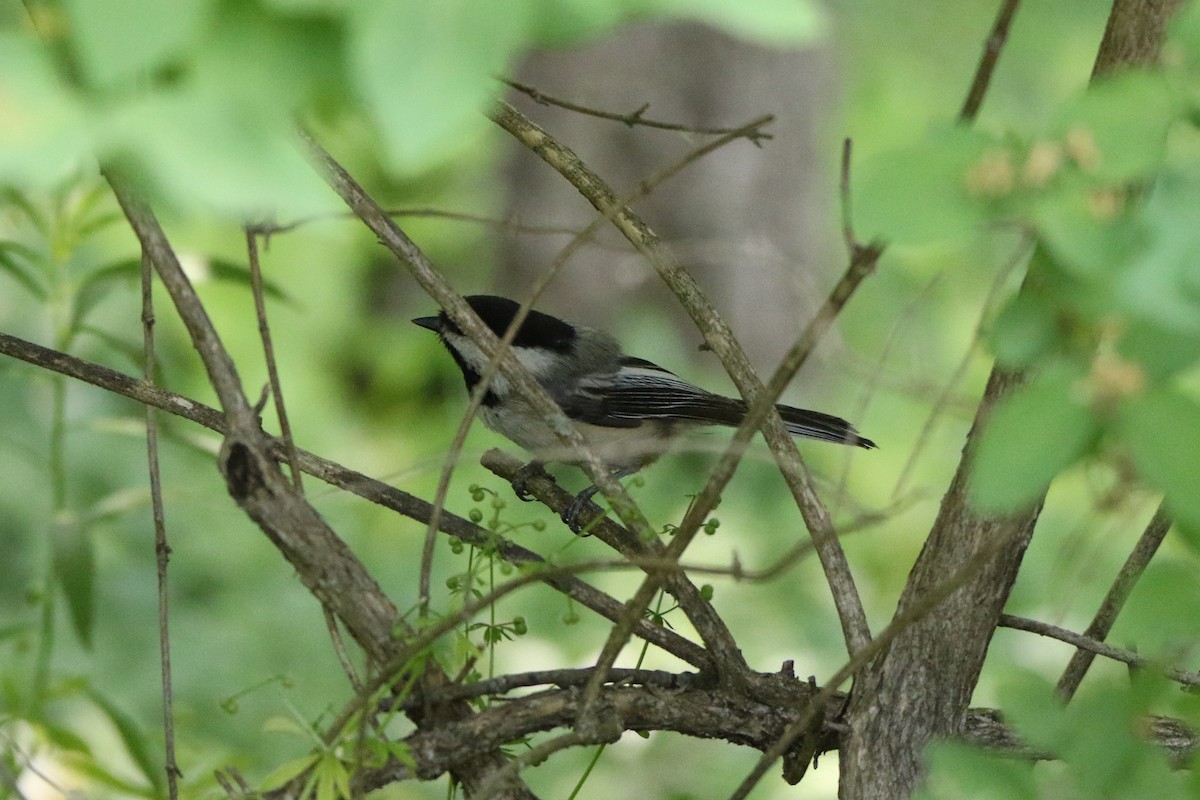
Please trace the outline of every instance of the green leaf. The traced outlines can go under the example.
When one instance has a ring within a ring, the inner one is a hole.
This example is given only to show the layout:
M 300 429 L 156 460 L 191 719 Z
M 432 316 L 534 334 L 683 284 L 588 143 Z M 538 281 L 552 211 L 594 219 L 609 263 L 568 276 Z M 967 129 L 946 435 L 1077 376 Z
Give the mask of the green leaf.
M 1065 139 L 1068 155 L 1074 152 L 1083 171 L 1102 181 L 1119 183 L 1152 173 L 1164 160 L 1167 130 L 1180 110 L 1163 75 L 1147 71 L 1130 70 L 1095 81 L 1076 102 L 1068 106 L 1055 125 L 1056 132 Z M 1080 160 L 1083 151 L 1091 151 Z
M 94 598 L 95 565 L 93 545 L 89 531 L 73 515 L 61 511 L 50 524 L 50 537 L 55 575 L 65 595 L 73 628 L 83 645 L 90 649 L 95 615 Z
M 1151 707 L 1162 698 L 1165 682 L 1154 676 L 1130 686 L 1127 680 L 1087 686 L 1065 707 L 1046 678 L 1025 671 L 1008 679 L 1001 691 L 1002 711 L 1024 740 L 1059 757 L 1059 773 L 1042 779 L 1038 790 L 1019 797 L 1141 798 L 1180 797 L 1182 776 L 1174 775 L 1166 759 L 1150 744 L 1136 735 Z
M 341 32 L 336 26 L 276 16 L 254 3 L 223 4 L 221 13 L 183 70 L 169 87 L 117 97 L 100 106 L 95 118 L 97 146 L 102 158 L 122 166 L 152 201 L 170 203 L 176 210 L 209 212 L 214 209 L 254 220 L 272 212 L 286 217 L 325 213 L 333 207 L 334 199 L 295 143 L 296 113 L 324 87 L 335 87 L 327 96 L 346 94 L 335 82 L 340 73 L 337 49 Z
M 249 269 L 241 264 L 219 258 L 212 258 L 206 265 L 214 279 L 250 287 L 252 283 Z M 295 304 L 294 299 L 283 290 L 278 283 L 264 277 L 262 282 L 264 296 L 290 304 Z
M 138 259 L 122 259 L 91 270 L 81 279 L 75 291 L 70 328 L 71 333 L 79 331 L 84 325 L 89 314 L 110 294 L 115 290 L 126 288 L 140 278 L 141 264 Z M 123 281 L 127 287 L 116 285 Z
M 1162 381 L 1200 361 L 1200 335 L 1186 333 L 1161 325 L 1157 319 L 1131 319 L 1117 342 L 1118 351 L 1123 357 L 1139 364 L 1151 381 Z
M 865 240 L 877 238 L 896 244 L 922 244 L 952 240 L 976 233 L 985 220 L 983 205 L 968 193 L 968 173 L 983 160 L 985 153 L 995 146 L 988 137 L 972 129 L 955 126 L 936 130 L 912 147 L 877 155 L 867 160 L 858 172 L 861 176 L 854 190 L 856 224 Z
M 349 772 L 346 767 L 336 756 L 333 752 L 325 752 L 316 765 L 314 775 L 316 782 L 316 789 L 315 796 L 316 800 L 344 800 L 350 798 Z
M 165 778 L 162 765 L 158 756 L 152 753 L 150 743 L 133 718 L 120 709 L 106 697 L 94 689 L 89 687 L 86 692 L 92 700 L 105 714 L 117 730 L 121 740 L 134 763 L 148 783 L 161 794 L 164 789 Z
M 975 800 L 1005 800 L 1037 796 L 1031 764 L 1005 758 L 959 742 L 941 741 L 930 745 L 925 754 L 928 761 L 928 774 L 923 786 L 915 796 L 915 800 L 959 800 L 966 797 Z
M 1194 560 L 1169 554 L 1169 549 L 1148 566 L 1117 620 L 1110 641 L 1135 650 L 1150 659 L 1166 659 L 1168 663 L 1190 668 L 1195 665 L 1189 661 L 1178 665 L 1180 654 L 1194 652 L 1196 640 L 1195 623 L 1200 616 L 1200 585 L 1197 581 Z M 1180 531 L 1177 524 L 1172 531 Z
M 21 262 L 29 260 L 29 250 L 18 243 L 7 241 L 0 241 L 0 270 L 4 271 L 25 288 L 36 298 L 44 301 L 47 297 L 47 291 L 35 271 Z
M 58 748 L 68 753 L 89 757 L 93 755 L 90 745 L 77 732 L 65 727 L 40 720 L 37 727 L 39 733 Z
M 531 23 L 530 34 L 532 40 L 538 44 L 561 47 L 578 43 L 607 33 L 621 22 L 628 19 L 640 4 L 636 2 L 620 3 L 592 0 L 535 0 L 531 5 L 529 18 Z
M 1051 299 L 1028 287 L 1010 301 L 999 314 L 990 331 L 991 348 L 999 362 L 1008 368 L 1027 367 L 1053 350 L 1059 338 L 1058 311 Z
M 74 173 L 81 162 L 90 163 L 91 149 L 80 105 L 72 93 L 60 80 L 42 48 L 23 36 L 0 31 L 0 96 L 3 100 L 3 111 L 0 115 L 0 184 L 5 183 L 45 188 L 60 182 Z
M 71 24 L 72 42 L 80 63 L 93 83 L 102 87 L 110 87 L 159 67 L 203 35 L 210 12 L 210 0 L 87 0 L 67 0 L 65 5 Z
M 687 0 L 656 0 L 650 4 L 659 10 L 707 23 L 737 35 L 763 43 L 779 45 L 792 45 L 813 40 L 828 30 L 828 21 L 820 6 L 807 0 Z
M 1130 398 L 1123 404 L 1120 415 L 1121 434 L 1139 472 L 1145 481 L 1164 492 L 1170 509 L 1186 524 L 1181 530 L 1200 528 L 1200 460 L 1196 452 L 1196 444 L 1200 442 L 1200 403 L 1170 388 L 1158 388 Z M 1191 540 L 1191 544 L 1200 550 L 1200 541 Z
M 1168 42 L 1164 50 L 1164 55 L 1170 54 L 1172 62 L 1180 62 L 1194 70 L 1200 68 L 1200 6 L 1195 3 L 1187 3 L 1172 16 Z
M 311 753 L 303 757 L 292 760 L 281 765 L 271 772 L 263 781 L 259 789 L 264 792 L 270 792 L 281 788 L 316 764 L 321 757 L 320 753 Z
M 995 513 L 1016 511 L 1033 503 L 1046 491 L 1055 476 L 1078 459 L 1087 449 L 1099 432 L 1097 422 L 1081 397 L 1077 387 L 1083 376 L 1082 370 L 1061 366 L 1041 373 L 1003 398 L 989 415 L 973 455 L 973 467 L 969 493 L 972 504 L 981 511 Z
M 1123 213 L 1109 219 L 1095 211 L 1087 194 L 1075 191 L 1064 191 L 1049 195 L 1036 205 L 1033 216 L 1041 239 L 1054 254 L 1056 262 L 1076 277 L 1108 285 L 1144 246 L 1149 237 L 1141 217 Z
M 1200 337 L 1200 271 L 1196 267 L 1196 253 L 1200 252 L 1200 227 L 1196 223 L 1194 210 L 1200 206 L 1200 174 L 1169 173 L 1161 177 L 1147 197 L 1141 214 L 1148 234 L 1145 247 L 1131 261 L 1114 288 L 1114 295 L 1121 306 L 1138 316 L 1155 320 L 1160 325 Z
M 408 171 L 425 168 L 474 143 L 488 124 L 482 114 L 496 92 L 494 76 L 505 73 L 509 63 L 528 36 L 530 3 L 520 0 L 501 3 L 445 0 L 435 3 L 415 3 L 386 0 L 362 0 L 350 7 L 349 20 L 351 75 L 383 137 L 387 156 L 394 169 Z

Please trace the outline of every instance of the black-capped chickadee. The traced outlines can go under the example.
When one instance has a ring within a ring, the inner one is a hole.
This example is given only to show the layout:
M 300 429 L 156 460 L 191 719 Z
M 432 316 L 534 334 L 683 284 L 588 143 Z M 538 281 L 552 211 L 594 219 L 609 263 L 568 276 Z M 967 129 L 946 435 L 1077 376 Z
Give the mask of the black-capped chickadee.
M 739 426 L 747 411 L 745 401 L 714 394 L 693 385 L 651 362 L 624 354 L 614 338 L 603 332 L 531 310 L 510 344 L 515 357 L 532 374 L 575 425 L 592 451 L 618 478 L 634 473 L 659 457 L 682 432 L 703 425 Z M 486 425 L 532 453 L 538 462 L 577 461 L 536 412 L 512 390 L 503 375 L 496 374 L 483 398 L 480 416 Z M 870 449 L 876 447 L 845 420 L 818 412 L 776 405 L 788 431 L 793 435 Z M 463 374 L 468 392 L 473 390 L 490 360 L 443 311 L 437 316 L 416 318 L 412 322 L 437 333 Z M 497 296 L 477 295 L 464 298 L 479 317 L 499 338 L 504 335 L 520 307 L 515 301 Z M 569 513 L 573 515 L 597 489 L 593 486 L 581 494 Z

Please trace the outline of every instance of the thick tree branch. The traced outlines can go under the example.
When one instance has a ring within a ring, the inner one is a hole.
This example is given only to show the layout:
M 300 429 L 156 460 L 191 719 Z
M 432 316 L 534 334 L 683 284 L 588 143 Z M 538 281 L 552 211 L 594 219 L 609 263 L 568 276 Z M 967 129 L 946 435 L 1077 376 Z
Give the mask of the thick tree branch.
M 231 495 L 295 568 L 302 582 L 324 607 L 337 616 L 375 664 L 386 664 L 399 648 L 393 633 L 408 629 L 397 610 L 359 560 L 280 471 L 269 437 L 264 433 L 244 393 L 232 361 L 153 214 L 118 175 L 106 175 L 133 230 L 168 291 L 191 336 L 224 408 L 230 429 L 222 446 L 220 466 Z M 488 775 L 504 766 L 504 754 L 497 749 L 458 765 L 455 775 L 471 793 L 486 782 Z M 452 703 L 442 707 L 409 713 L 418 726 L 435 726 L 469 717 L 473 712 L 467 703 Z M 426 661 L 418 684 L 437 687 L 450 680 L 431 659 Z M 527 788 L 515 782 L 501 795 L 506 798 L 533 798 Z
M 754 674 L 759 698 L 719 686 L 689 685 L 696 676 L 616 671 L 610 677 L 622 677 L 602 689 L 601 700 L 626 731 L 667 731 L 703 739 L 716 739 L 761 750 L 768 749 L 810 709 L 817 690 L 812 684 L 779 674 Z M 358 787 L 365 791 L 402 779 L 432 779 L 460 761 L 492 747 L 535 733 L 574 727 L 580 699 L 578 686 L 588 681 L 590 669 L 550 672 L 544 681 L 560 687 L 503 701 L 463 722 L 432 731 L 415 733 L 404 740 L 416 763 L 415 768 L 395 762 L 362 776 Z M 957 739 L 1002 755 L 1027 759 L 1053 759 L 1054 755 L 1028 747 L 991 709 L 970 709 Z M 1183 763 L 1197 747 L 1196 733 L 1176 720 L 1158 717 L 1148 720 L 1144 737 L 1167 752 L 1176 763 Z M 845 696 L 837 694 L 818 723 L 826 742 L 835 748 L 845 727 L 837 716 Z M 443 691 L 461 695 L 456 686 Z M 491 683 L 499 688 L 503 678 Z
M 848 718 L 851 730 L 841 754 L 841 798 L 908 797 L 919 783 L 922 768 L 921 753 L 931 739 L 959 735 L 965 723 L 965 711 L 976 684 L 989 645 L 1034 529 L 1041 504 L 1040 498 L 1027 509 L 997 518 L 974 512 L 967 502 L 971 456 L 980 430 L 993 407 L 1023 382 L 1020 374 L 995 366 L 985 389 L 961 459 L 932 530 L 913 569 L 898 606 L 897 617 L 920 605 L 942 576 L 961 567 L 987 548 L 996 548 L 974 578 L 906 632 L 858 678 Z M 1169 0 L 1115 0 L 1094 73 L 1105 74 L 1120 64 L 1150 63 L 1156 56 L 1173 2 Z

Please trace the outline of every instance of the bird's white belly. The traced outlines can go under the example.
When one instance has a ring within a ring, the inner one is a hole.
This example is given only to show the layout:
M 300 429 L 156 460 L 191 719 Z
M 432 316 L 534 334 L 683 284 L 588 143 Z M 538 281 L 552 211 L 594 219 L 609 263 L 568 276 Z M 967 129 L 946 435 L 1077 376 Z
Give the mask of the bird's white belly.
M 658 421 L 647 421 L 637 427 L 627 428 L 605 427 L 576 422 L 576 427 L 595 455 L 611 469 L 645 466 L 666 451 L 671 441 L 671 427 Z M 539 418 L 526 410 L 522 413 L 498 408 L 484 408 L 479 415 L 487 426 L 513 441 L 542 461 L 557 461 L 576 463 L 582 461 Z

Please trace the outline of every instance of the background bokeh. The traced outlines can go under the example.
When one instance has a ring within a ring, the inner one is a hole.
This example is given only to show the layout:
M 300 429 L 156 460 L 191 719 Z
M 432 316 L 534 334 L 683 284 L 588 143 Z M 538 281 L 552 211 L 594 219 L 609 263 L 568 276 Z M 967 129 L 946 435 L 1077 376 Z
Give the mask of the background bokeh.
M 509 74 L 553 95 L 624 113 L 649 102 L 647 116 L 699 125 L 739 125 L 764 112 L 777 115 L 770 142 L 733 142 L 661 187 L 639 209 L 697 277 L 764 372 L 771 370 L 844 268 L 838 184 L 841 141 L 854 140 L 854 175 L 957 115 L 995 11 L 993 2 L 848 0 L 821 6 L 827 25 L 802 45 L 767 44 L 688 20 L 627 23 L 586 42 L 525 53 Z M 87 386 L 57 383 L 29 366 L 0 363 L 0 565 L 0 701 L 12 715 L 37 713 L 48 725 L 38 733 L 9 724 L 3 734 L 32 752 L 43 735 L 78 735 L 105 772 L 88 774 L 78 759 L 40 757 L 36 765 L 59 787 L 82 786 L 89 797 L 126 796 L 146 791 L 115 711 L 158 753 L 161 718 L 153 546 L 140 407 Z M 844 542 L 874 629 L 885 625 L 955 466 L 990 360 L 979 338 L 1019 279 L 1017 238 L 993 228 L 953 242 L 891 247 L 784 398 L 786 402 L 846 416 L 881 447 L 870 453 L 811 443 L 800 445 L 840 523 L 855 526 Z M 171 608 L 177 743 L 189 793 L 213 794 L 212 769 L 234 764 L 253 781 L 312 746 L 299 727 L 329 719 L 351 695 L 331 649 L 318 604 L 228 496 L 213 461 L 218 438 L 185 422 L 160 417 L 171 565 Z M 433 336 L 409 323 L 435 306 L 356 219 L 328 216 L 272 237 L 263 252 L 273 333 L 293 429 L 301 447 L 430 498 L 465 403 L 460 376 Z M 440 216 L 402 216 L 401 224 L 461 292 L 523 294 L 570 236 L 517 229 L 517 225 L 580 229 L 594 213 L 571 188 L 496 127 L 450 148 L 452 155 L 423 168 L 396 171 L 372 141 L 368 124 L 338 118 L 315 121 L 323 142 L 388 208 L 447 210 L 501 221 L 491 225 Z M 1081 466 L 1056 482 L 1008 610 L 1080 630 L 1152 510 L 1154 497 L 1130 491 L 1095 509 L 1113 480 L 1106 468 Z M 538 307 L 615 332 L 626 348 L 717 391 L 733 389 L 650 267 L 607 231 L 562 269 Z M 978 124 L 984 131 L 1041 130 L 1053 108 L 1085 87 L 1108 9 L 1093 0 L 1028 2 L 1017 16 Z M 844 644 L 819 567 L 808 559 L 766 584 L 714 578 L 716 601 L 753 668 L 771 672 L 788 660 L 820 681 L 844 662 Z M 600 760 L 581 796 L 696 797 L 724 796 L 759 755 L 713 742 L 628 734 Z M 158 209 L 252 395 L 266 380 L 248 288 L 213 266 L 245 261 L 243 232 L 228 218 L 169 203 Z M 765 448 L 758 442 L 724 495 L 717 534 L 697 541 L 688 558 L 696 563 L 763 568 L 806 533 Z M 136 275 L 119 276 L 91 309 L 88 326 L 64 341 L 61 296 L 37 303 L 8 272 L 0 274 L 0 328 L 136 375 L 140 334 Z M 71 227 L 96 209 L 114 211 L 99 178 L 84 167 L 63 192 L 30 194 L 49 231 L 16 204 L 0 210 L 0 235 L 48 250 L 64 286 L 91 265 L 136 258 L 135 239 L 121 223 L 87 233 Z M 696 147 L 703 137 L 626 126 L 544 107 L 510 91 L 506 96 L 576 151 L 620 192 Z M 422 526 L 309 480 L 310 497 L 402 609 L 414 607 Z M 608 625 L 537 586 L 499 603 L 497 617 L 525 616 L 529 632 L 495 648 L 495 672 L 591 664 Z M 75 634 L 64 595 L 47 615 L 55 397 L 65 391 L 65 508 L 85 525 L 94 557 L 94 627 L 89 647 Z M 604 553 L 597 543 L 572 537 L 545 509 L 516 502 L 509 488 L 477 465 L 484 449 L 512 446 L 476 424 L 456 468 L 447 506 L 457 513 L 495 509 L 470 497 L 475 483 L 495 491 L 508 524 L 546 520 L 546 530 L 523 527 L 512 535 L 531 549 L 573 557 Z M 718 431 L 646 472 L 634 494 L 656 525 L 677 521 L 725 437 Z M 1072 651 L 1064 646 L 1002 629 L 996 638 L 975 704 L 996 705 L 1005 677 L 1027 669 L 1053 680 Z M 165 295 L 156 295 L 162 384 L 209 404 L 216 400 Z M 541 797 L 566 797 L 592 754 L 580 749 L 525 773 Z M 795 788 L 767 780 L 754 797 L 827 798 L 836 792 L 836 753 Z M 389 786 L 382 794 L 394 798 L 447 796 L 445 782 Z M 437 554 L 435 587 L 465 568 L 466 554 Z M 607 573 L 594 581 L 620 598 L 629 594 L 636 577 Z M 21 786 L 31 800 L 61 793 L 32 778 Z M 868 209 L 854 221 L 864 241 L 877 232 Z M 1132 612 L 1134 621 L 1156 614 L 1151 596 Z M 582 474 L 562 467 L 559 479 L 581 489 Z M 650 653 L 647 666 L 679 668 L 671 658 Z M 1097 663 L 1100 680 L 1123 670 Z

